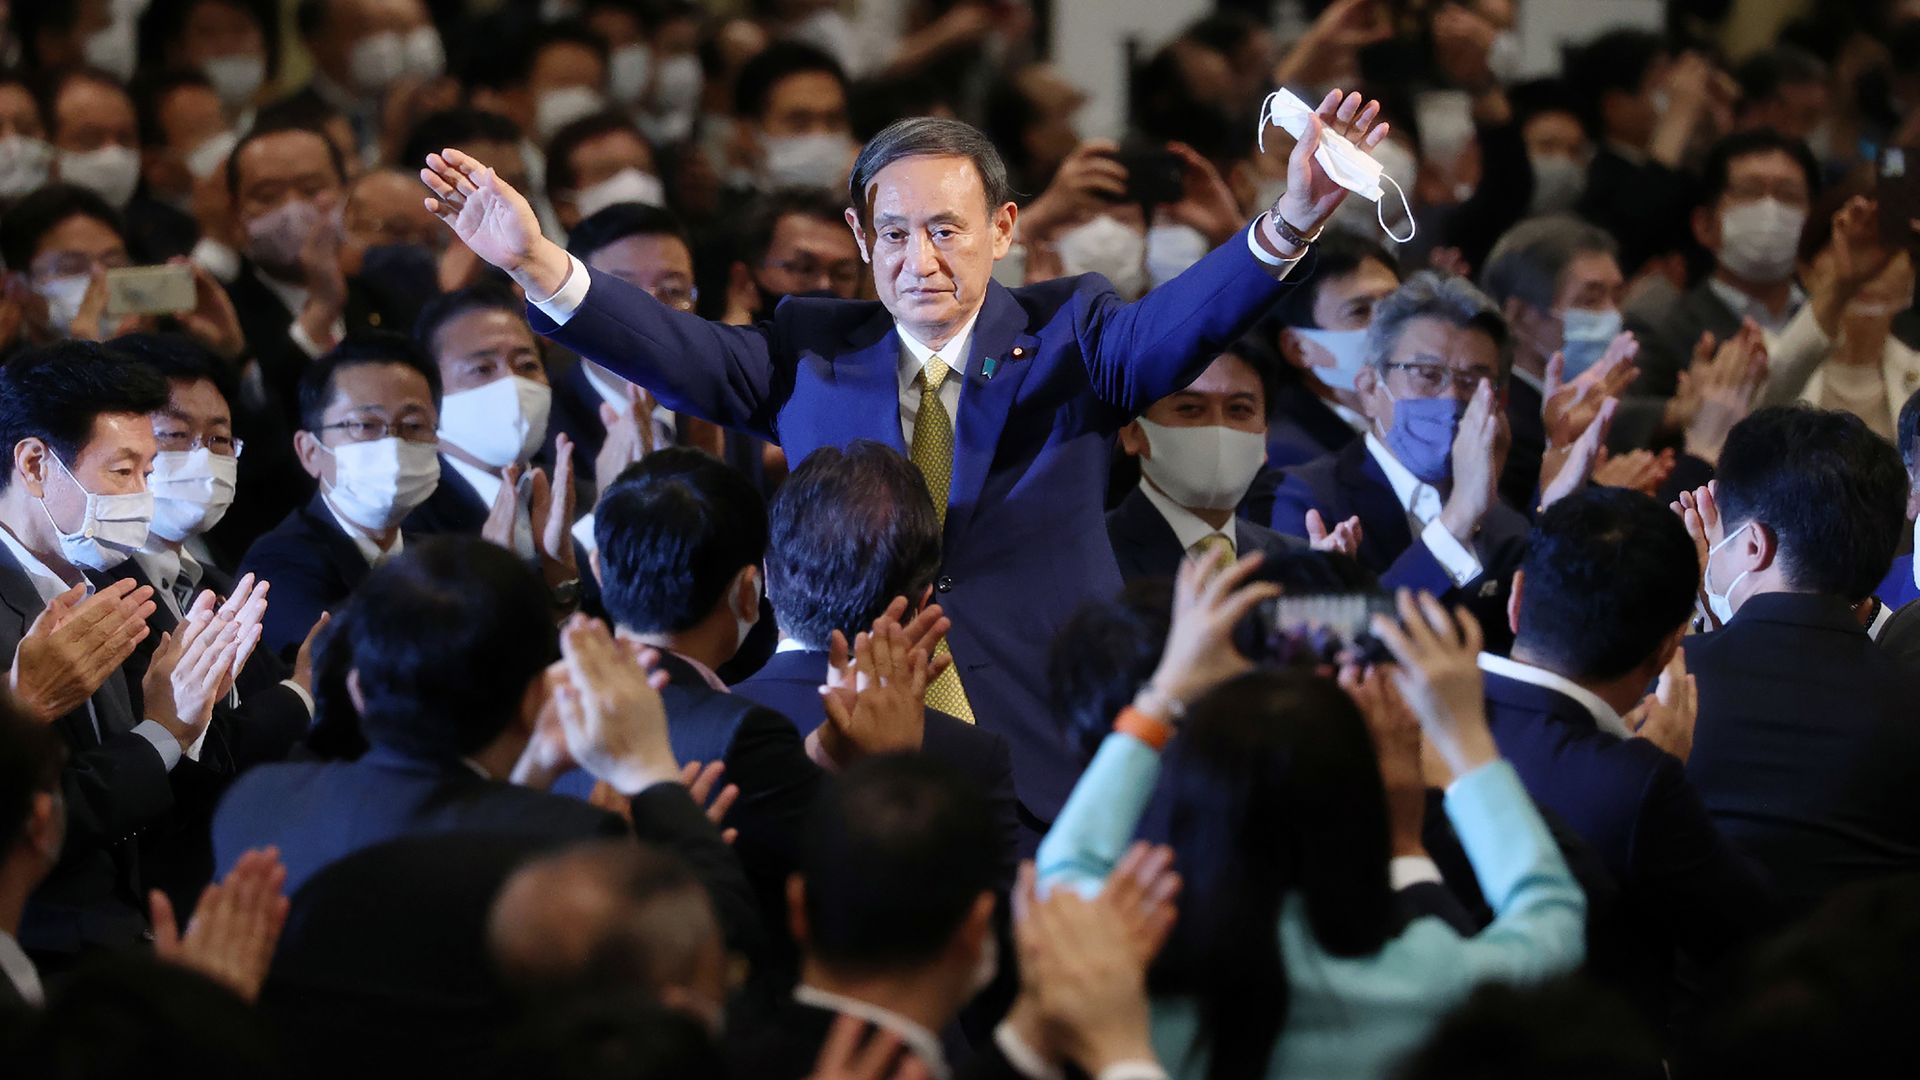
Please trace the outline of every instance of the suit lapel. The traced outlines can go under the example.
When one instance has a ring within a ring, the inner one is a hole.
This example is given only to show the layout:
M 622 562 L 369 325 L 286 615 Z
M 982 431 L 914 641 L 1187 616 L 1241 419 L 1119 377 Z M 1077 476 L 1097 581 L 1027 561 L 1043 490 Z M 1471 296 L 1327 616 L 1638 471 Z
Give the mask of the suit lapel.
M 352 540 L 341 528 L 326 504 L 322 493 L 316 492 L 304 511 L 313 529 L 323 540 L 329 559 L 342 580 L 351 588 L 356 587 L 371 571 L 371 567 Z
M 1363 561 L 1369 565 L 1386 567 L 1413 542 L 1406 512 L 1399 501 L 1388 478 L 1368 450 L 1363 436 L 1342 452 L 1337 466 L 1342 488 L 1351 494 L 1354 515 L 1360 518 L 1363 528 Z M 1329 521 L 1330 528 L 1338 523 Z
M 1036 342 L 1020 340 L 1026 325 L 1026 314 L 1009 291 L 996 282 L 991 284 L 970 344 L 956 428 L 956 444 L 945 539 L 950 551 L 958 530 L 972 518 L 1021 383 L 1032 364 Z M 995 363 L 990 376 L 986 364 L 990 358 Z M 1022 350 L 1019 358 L 1012 355 L 1015 348 Z
M 895 332 L 892 318 L 882 308 L 848 338 L 856 349 L 831 360 L 832 377 L 836 390 L 833 408 L 839 413 L 834 424 L 848 431 L 844 443 L 863 438 L 878 441 L 904 454 L 908 452 L 901 428 L 898 373 L 901 344 Z
M 1137 485 L 1114 511 L 1120 525 L 1119 536 L 1143 554 L 1140 565 L 1148 566 L 1178 565 L 1185 556 L 1185 551 L 1171 526 Z

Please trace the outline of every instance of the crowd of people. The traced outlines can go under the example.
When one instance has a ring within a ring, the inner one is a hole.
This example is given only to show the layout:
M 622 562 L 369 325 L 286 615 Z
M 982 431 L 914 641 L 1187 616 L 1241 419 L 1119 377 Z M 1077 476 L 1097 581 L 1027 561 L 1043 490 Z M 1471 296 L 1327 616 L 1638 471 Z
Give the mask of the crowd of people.
M 1055 0 L 16 0 L 0 10 L 0 840 L 0 1072 L 18 1077 L 436 1075 L 815 1080 L 1796 1077 L 1891 1073 L 1920 948 L 1920 442 L 1920 178 L 1920 4 L 1677 0 L 1569 28 L 1544 62 L 1530 0 L 1232 0 L 1128 60 L 1123 133 L 1091 138 L 1078 73 L 1051 62 Z

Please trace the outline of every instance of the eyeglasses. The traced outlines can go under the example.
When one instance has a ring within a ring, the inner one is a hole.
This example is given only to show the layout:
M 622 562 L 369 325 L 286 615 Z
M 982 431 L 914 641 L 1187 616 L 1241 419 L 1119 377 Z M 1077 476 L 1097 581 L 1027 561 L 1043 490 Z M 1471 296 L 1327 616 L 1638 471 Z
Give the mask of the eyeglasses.
M 768 268 L 784 272 L 800 278 L 813 280 L 824 278 L 834 286 L 849 289 L 858 285 L 863 267 L 857 261 L 823 262 L 808 256 L 803 255 L 784 260 L 769 260 L 764 264 Z
M 1497 371 L 1483 367 L 1456 369 L 1441 364 L 1390 362 L 1384 365 L 1387 370 L 1404 372 L 1408 382 L 1418 393 L 1429 396 L 1437 396 L 1450 388 L 1462 393 L 1472 393 L 1483 380 L 1498 386 L 1501 380 Z
M 411 417 L 395 422 L 380 418 L 354 418 L 320 426 L 319 431 L 343 431 L 350 442 L 367 442 L 395 436 L 407 441 L 420 443 L 436 441 L 437 435 L 434 425 L 428 421 L 417 417 Z
M 198 436 L 182 431 L 156 433 L 157 448 L 163 452 L 188 452 L 204 448 L 216 456 L 239 457 L 244 450 L 244 440 L 228 435 L 217 434 Z
M 699 294 L 697 287 L 669 284 L 646 289 L 649 294 L 662 303 L 676 310 L 685 312 L 694 310 Z

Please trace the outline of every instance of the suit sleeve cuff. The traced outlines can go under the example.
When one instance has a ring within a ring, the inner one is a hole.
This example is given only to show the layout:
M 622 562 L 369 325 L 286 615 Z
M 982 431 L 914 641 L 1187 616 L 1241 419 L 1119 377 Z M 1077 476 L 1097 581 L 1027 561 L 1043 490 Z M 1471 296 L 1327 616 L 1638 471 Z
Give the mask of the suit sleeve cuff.
M 1257 235 L 1266 216 L 1264 211 L 1245 232 L 1246 243 L 1253 256 L 1264 265 L 1277 268 L 1290 267 L 1298 263 L 1305 253 L 1292 259 L 1283 258 L 1266 250 L 1259 242 Z
M 313 340 L 300 320 L 296 317 L 289 327 L 289 336 L 293 343 L 310 359 L 318 359 L 331 348 Z M 336 320 L 330 331 L 336 343 L 345 336 L 346 327 L 343 320 Z
M 565 324 L 583 303 L 590 285 L 590 276 L 586 267 L 577 257 L 569 254 L 569 273 L 559 288 L 552 296 L 538 300 L 529 294 L 528 301 L 557 326 Z
M 1396 892 L 1418 884 L 1444 884 L 1441 872 L 1432 859 L 1426 856 L 1398 856 L 1390 859 L 1389 866 L 1390 888 Z
M 1422 530 L 1421 537 L 1424 544 L 1445 571 L 1456 587 L 1462 586 L 1482 575 L 1483 569 L 1477 557 L 1435 518 Z
M 310 720 L 316 712 L 316 704 L 310 692 L 293 679 L 290 678 L 282 681 L 281 685 L 286 686 L 297 696 L 304 706 Z
M 1102 1069 L 1095 1080 L 1167 1080 L 1168 1074 L 1158 1062 L 1142 1060 L 1115 1062 Z
M 164 726 L 153 720 L 144 720 L 133 728 L 132 732 L 146 739 L 159 755 L 165 770 L 171 772 L 178 763 L 182 755 L 182 749 L 177 740 Z

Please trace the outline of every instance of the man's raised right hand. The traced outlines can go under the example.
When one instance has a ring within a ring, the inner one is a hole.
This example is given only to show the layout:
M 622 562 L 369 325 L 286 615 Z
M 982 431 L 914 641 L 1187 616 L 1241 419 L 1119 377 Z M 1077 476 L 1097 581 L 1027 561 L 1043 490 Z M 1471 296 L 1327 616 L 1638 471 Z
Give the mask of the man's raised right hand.
M 530 296 L 543 299 L 553 296 L 565 282 L 571 265 L 564 250 L 541 234 L 538 218 L 526 198 L 485 165 L 460 150 L 449 148 L 428 156 L 419 176 L 434 195 L 424 200 L 426 209 L 448 225 L 477 256 L 509 274 Z

